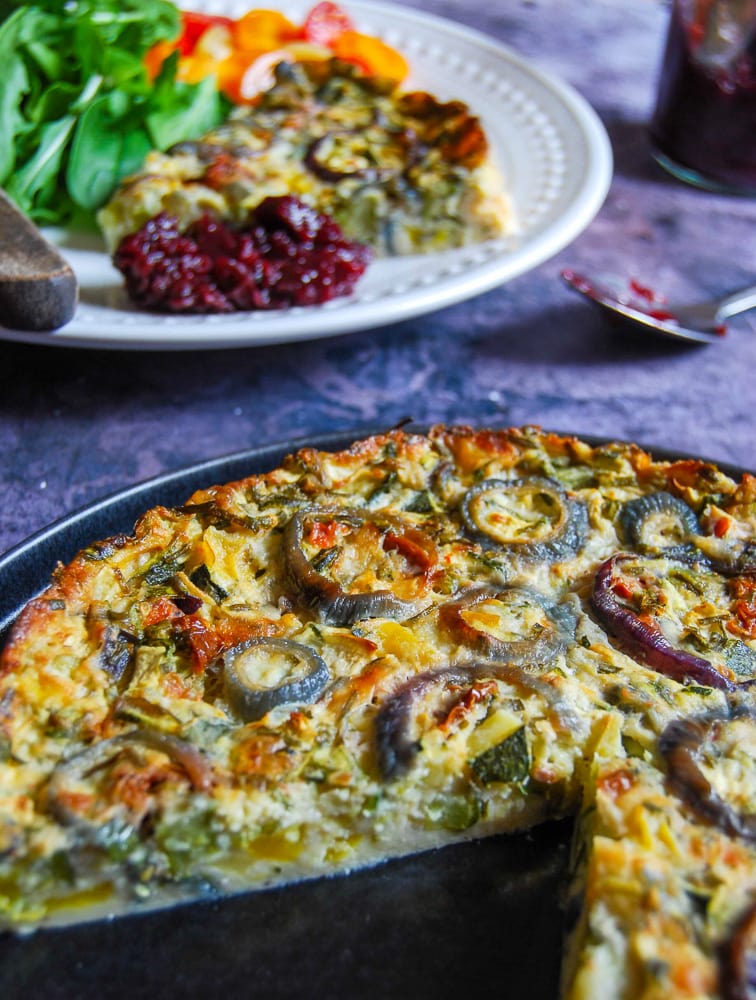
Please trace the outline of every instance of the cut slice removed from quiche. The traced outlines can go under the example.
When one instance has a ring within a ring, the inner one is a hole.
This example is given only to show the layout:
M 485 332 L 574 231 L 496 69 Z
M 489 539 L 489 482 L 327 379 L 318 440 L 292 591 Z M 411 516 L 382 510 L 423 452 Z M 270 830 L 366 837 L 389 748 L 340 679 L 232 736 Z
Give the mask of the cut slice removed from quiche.
M 462 101 L 444 102 L 425 92 L 400 92 L 394 82 L 364 75 L 351 64 L 334 59 L 277 65 L 275 84 L 251 106 L 237 108 L 225 123 L 197 140 L 179 143 L 165 153 L 151 152 L 140 172 L 125 180 L 98 217 L 109 250 L 114 250 L 123 236 L 138 231 L 147 220 L 163 212 L 177 218 L 182 230 L 205 213 L 231 224 L 244 225 L 253 209 L 268 196 L 292 195 L 336 220 L 347 237 L 370 245 L 380 255 L 422 253 L 458 247 L 507 234 L 515 230 L 514 216 L 505 183 L 480 122 Z

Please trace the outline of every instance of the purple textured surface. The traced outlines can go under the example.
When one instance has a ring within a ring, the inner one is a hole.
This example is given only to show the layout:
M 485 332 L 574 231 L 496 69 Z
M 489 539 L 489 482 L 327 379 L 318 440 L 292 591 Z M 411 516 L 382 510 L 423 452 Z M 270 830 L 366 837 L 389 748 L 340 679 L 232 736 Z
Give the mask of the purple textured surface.
M 728 336 L 712 347 L 686 347 L 644 338 L 612 323 L 561 285 L 560 268 L 628 274 L 676 298 L 706 299 L 754 282 L 756 271 L 756 201 L 704 193 L 670 179 L 651 159 L 646 131 L 666 26 L 667 8 L 657 0 L 628 5 L 605 0 L 492 2 L 479 9 L 460 0 L 426 0 L 411 4 L 486 31 L 576 87 L 596 109 L 608 129 L 615 155 L 615 175 L 606 204 L 587 231 L 556 258 L 501 288 L 428 317 L 366 333 L 288 346 L 181 354 L 119 354 L 0 343 L 0 552 L 69 511 L 138 481 L 199 460 L 300 435 L 394 424 L 408 415 L 420 422 L 449 421 L 501 426 L 526 422 L 573 432 L 633 440 L 731 462 L 755 471 L 756 316 L 752 313 L 732 321 Z

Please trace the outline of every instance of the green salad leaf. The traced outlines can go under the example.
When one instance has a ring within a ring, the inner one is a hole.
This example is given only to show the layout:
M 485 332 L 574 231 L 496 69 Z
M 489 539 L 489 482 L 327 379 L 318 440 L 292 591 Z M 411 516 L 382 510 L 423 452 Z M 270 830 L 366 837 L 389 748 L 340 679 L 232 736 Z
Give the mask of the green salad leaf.
M 164 149 L 177 142 L 199 136 L 224 119 L 231 107 L 220 93 L 212 76 L 195 85 L 176 81 L 177 57 L 167 59 L 156 81 L 150 81 L 144 66 L 144 55 L 157 41 L 175 39 L 181 28 L 180 11 L 168 0 L 42 0 L 20 5 L 9 0 L 0 0 L 0 52 L 4 53 L 0 85 L 0 183 L 23 211 L 40 224 L 64 224 L 73 218 L 92 217 L 123 178 L 139 169 L 151 148 Z
M 74 202 L 85 209 L 95 210 L 106 201 L 120 179 L 138 170 L 153 145 L 145 127 L 122 91 L 112 91 L 93 100 L 81 115 L 72 141 L 66 171 L 67 190 Z
M 207 77 L 195 86 L 175 81 L 172 66 L 165 66 L 155 82 L 150 111 L 146 119 L 147 129 L 155 146 L 164 149 L 189 137 L 197 137 L 209 131 L 217 122 L 218 93 L 214 77 Z

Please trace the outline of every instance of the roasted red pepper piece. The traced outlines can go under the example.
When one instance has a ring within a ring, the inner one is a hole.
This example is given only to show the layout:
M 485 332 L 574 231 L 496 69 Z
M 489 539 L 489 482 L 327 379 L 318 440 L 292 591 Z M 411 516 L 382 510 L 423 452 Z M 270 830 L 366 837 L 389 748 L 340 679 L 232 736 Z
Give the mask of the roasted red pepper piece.
M 202 36 L 210 27 L 221 26 L 226 27 L 231 30 L 234 23 L 231 18 L 218 15 L 212 15 L 183 10 L 182 15 L 183 30 L 178 41 L 178 52 L 183 56 L 191 54 Z

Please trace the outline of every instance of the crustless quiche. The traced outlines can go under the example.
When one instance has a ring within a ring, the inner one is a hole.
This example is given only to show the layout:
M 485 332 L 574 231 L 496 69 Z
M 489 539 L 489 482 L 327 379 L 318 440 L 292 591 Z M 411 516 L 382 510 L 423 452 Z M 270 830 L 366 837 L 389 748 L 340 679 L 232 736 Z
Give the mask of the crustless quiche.
M 461 839 L 528 828 L 550 818 L 576 815 L 563 993 L 568 999 L 752 998 L 756 928 L 756 478 L 735 480 L 702 461 L 658 462 L 636 446 L 596 446 L 529 428 L 496 431 L 435 427 L 427 435 L 396 431 L 362 440 L 340 454 L 304 449 L 267 474 L 199 491 L 182 507 L 152 509 L 126 534 L 94 544 L 56 572 L 51 586 L 23 610 L 1 656 L 0 908 L 7 927 L 22 928 L 342 871 Z

